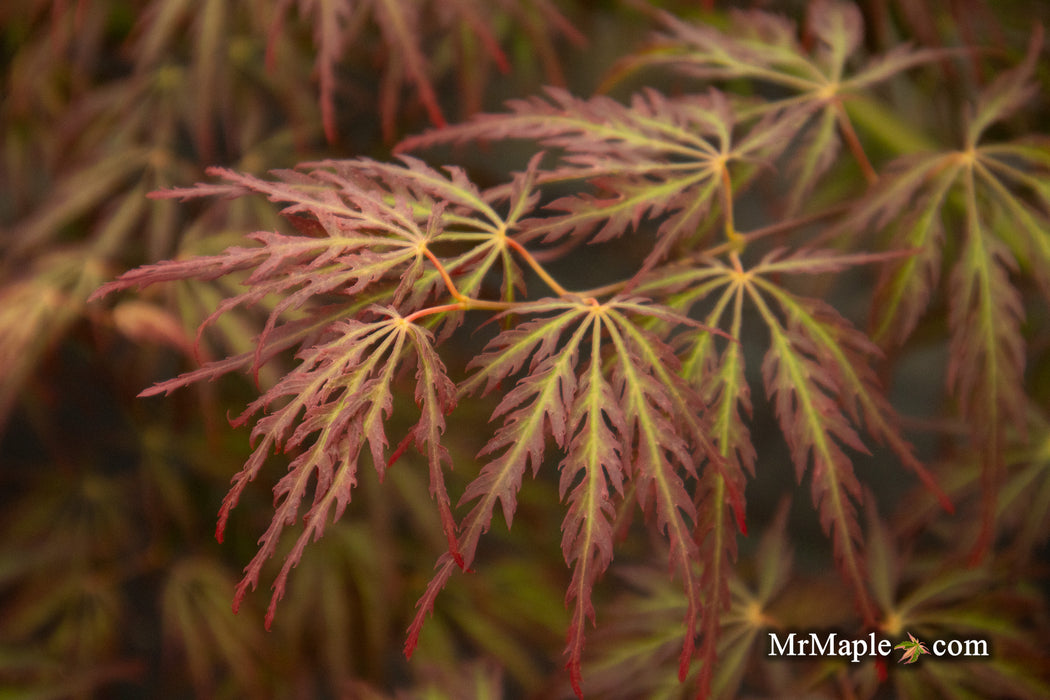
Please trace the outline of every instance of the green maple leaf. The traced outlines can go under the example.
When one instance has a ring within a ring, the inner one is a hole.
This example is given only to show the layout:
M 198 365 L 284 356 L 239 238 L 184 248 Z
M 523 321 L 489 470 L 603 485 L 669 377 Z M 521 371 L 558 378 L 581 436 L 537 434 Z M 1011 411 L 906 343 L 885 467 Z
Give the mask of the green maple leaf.
M 904 663 L 911 664 L 917 661 L 920 656 L 929 652 L 925 645 L 909 633 L 909 641 L 902 642 L 895 646 L 894 649 L 901 649 L 905 651 L 897 663 Z

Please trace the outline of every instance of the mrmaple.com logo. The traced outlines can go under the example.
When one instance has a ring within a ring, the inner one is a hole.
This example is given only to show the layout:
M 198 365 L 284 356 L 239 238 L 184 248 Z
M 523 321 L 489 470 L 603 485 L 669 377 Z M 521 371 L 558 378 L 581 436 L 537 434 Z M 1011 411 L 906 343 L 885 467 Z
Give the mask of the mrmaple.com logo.
M 988 641 L 981 639 L 939 639 L 928 645 L 908 632 L 908 639 L 895 645 L 890 639 L 878 638 L 874 631 L 861 638 L 849 638 L 832 631 L 812 632 L 769 633 L 768 657 L 832 657 L 849 658 L 851 662 L 858 663 L 863 659 L 890 656 L 895 649 L 901 651 L 900 663 L 915 663 L 922 655 L 931 654 L 936 657 L 978 657 L 990 655 Z

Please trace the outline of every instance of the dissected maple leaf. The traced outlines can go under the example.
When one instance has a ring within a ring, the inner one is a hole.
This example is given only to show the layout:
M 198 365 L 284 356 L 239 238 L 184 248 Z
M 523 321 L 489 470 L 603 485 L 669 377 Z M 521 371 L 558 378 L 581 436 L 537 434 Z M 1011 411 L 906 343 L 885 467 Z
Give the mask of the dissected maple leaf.
M 457 549 L 462 559 L 458 561 L 447 552 L 440 557 L 435 567 L 437 571 L 417 605 L 417 614 L 409 630 L 404 652 L 410 656 L 416 645 L 425 617 L 432 609 L 437 595 L 447 582 L 455 567 L 470 568 L 479 539 L 489 528 L 497 500 L 502 506 L 505 519 L 510 526 L 516 507 L 516 497 L 524 471 L 531 462 L 534 473 L 540 466 L 547 436 L 551 436 L 560 446 L 564 445 L 568 428 L 570 406 L 576 389 L 575 365 L 581 341 L 591 323 L 588 306 L 569 302 L 541 301 L 518 307 L 517 313 L 540 313 L 559 312 L 554 316 L 546 316 L 503 332 L 492 341 L 486 354 L 479 355 L 473 363 L 482 368 L 460 388 L 461 393 L 492 389 L 502 379 L 518 371 L 526 361 L 530 362 L 529 372 L 497 405 L 493 417 L 504 416 L 503 424 L 485 446 L 479 456 L 493 455 L 463 494 L 460 502 L 478 501 L 460 524 Z M 558 347 L 565 333 L 571 333 L 562 348 Z
M 1025 426 L 1026 402 L 1024 387 L 1025 345 L 1021 330 L 1026 313 L 1024 296 L 1011 280 L 1023 264 L 1050 300 L 1050 195 L 1042 181 L 1050 172 L 1050 149 L 1044 137 L 986 144 L 985 134 L 990 126 L 1009 117 L 1033 95 L 1031 76 L 1042 45 L 1042 30 L 1035 30 L 1023 64 L 1004 72 L 979 94 L 967 113 L 963 148 L 959 150 L 908 157 L 891 166 L 883 180 L 857 208 L 850 222 L 877 228 L 892 227 L 895 242 L 918 250 L 916 257 L 890 265 L 880 279 L 873 310 L 875 338 L 889 345 L 903 344 L 929 305 L 948 249 L 955 253 L 948 279 L 950 350 L 946 382 L 984 455 L 986 495 L 982 531 L 973 556 L 982 556 L 993 536 L 995 495 L 1002 470 L 1005 429 Z M 900 220 L 893 217 L 905 206 L 912 213 Z
M 757 102 L 753 107 L 740 110 L 743 115 L 783 111 L 794 116 L 788 122 L 803 135 L 790 161 L 792 174 L 787 213 L 796 211 L 834 161 L 844 138 L 870 183 L 878 178 L 862 149 L 842 101 L 911 68 L 951 55 L 947 50 L 915 49 L 903 44 L 853 70 L 850 65 L 860 48 L 863 36 L 863 21 L 860 9 L 853 3 L 830 0 L 816 0 L 807 4 L 804 38 L 792 20 L 760 10 L 731 10 L 729 30 L 720 30 L 704 24 L 687 22 L 665 12 L 662 16 L 666 30 L 649 49 L 621 61 L 608 80 L 615 81 L 642 68 L 654 66 L 667 67 L 706 81 L 747 79 L 787 89 L 793 93 L 790 97 Z
M 876 616 L 867 589 L 856 502 L 862 494 L 845 447 L 865 454 L 867 450 L 856 431 L 862 428 L 877 441 L 890 447 L 940 498 L 946 509 L 952 507 L 902 435 L 894 412 L 869 364 L 880 354 L 876 346 L 823 301 L 794 295 L 775 280 L 781 275 L 835 273 L 863 264 L 892 262 L 902 254 L 844 254 L 803 248 L 789 254 L 777 249 L 749 268 L 708 258 L 700 265 L 656 277 L 639 285 L 639 291 L 649 294 L 670 294 L 673 306 L 686 312 L 703 299 L 714 296 L 715 304 L 704 320 L 710 326 L 726 326 L 733 337 L 739 336 L 744 302 L 751 302 L 769 331 L 770 343 L 762 368 L 764 382 L 789 447 L 798 479 L 811 466 L 813 498 L 826 533 L 832 537 L 836 560 L 854 590 L 861 613 L 870 621 Z M 678 339 L 687 378 L 709 391 L 707 415 L 714 416 L 715 441 L 723 455 L 738 466 L 729 475 L 753 470 L 754 454 L 740 411 L 749 412 L 750 395 L 743 377 L 742 355 L 731 345 L 722 353 L 720 365 L 710 332 L 689 330 Z M 716 522 L 705 525 L 704 536 L 725 539 L 724 532 Z M 719 509 L 709 502 L 708 517 Z M 726 566 L 716 561 L 708 567 Z M 716 599 L 726 600 L 724 591 Z
M 234 607 L 238 607 L 249 587 L 255 589 L 263 564 L 273 555 L 284 527 L 295 522 L 309 483 L 316 478 L 313 504 L 303 517 L 304 527 L 278 574 L 266 620 L 268 628 L 285 587 L 287 576 L 298 562 L 308 541 L 321 535 L 330 512 L 337 520 L 348 505 L 357 474 L 360 452 L 368 445 L 375 469 L 382 475 L 387 444 L 384 423 L 394 410 L 392 385 L 397 367 L 411 353 L 420 365 L 416 393 L 423 415 L 417 427 L 420 445 L 429 445 L 433 489 L 443 513 L 449 508 L 443 481 L 435 485 L 447 456 L 435 441 L 444 428 L 443 416 L 454 406 L 452 388 L 425 332 L 390 309 L 376 309 L 381 319 L 373 322 L 343 321 L 330 328 L 332 338 L 300 353 L 300 364 L 246 409 L 233 423 L 240 426 L 260 412 L 251 433 L 255 448 L 223 503 L 216 533 L 220 539 L 228 516 L 247 484 L 255 478 L 268 456 L 275 450 L 295 454 L 285 475 L 274 488 L 276 515 L 260 541 L 261 546 L 237 588 Z M 451 516 L 442 515 L 451 541 Z M 278 400 L 285 401 L 279 409 L 270 408 Z
M 900 649 L 904 651 L 897 663 L 902 663 L 911 664 L 916 662 L 921 655 L 928 654 L 929 652 L 925 645 L 908 632 L 909 641 L 902 642 L 896 645 L 893 649 Z
M 380 475 L 387 465 L 385 422 L 391 415 L 397 367 L 416 362 L 416 400 L 422 416 L 406 437 L 428 458 L 432 493 L 438 505 L 453 561 L 463 563 L 442 470 L 451 462 L 439 440 L 457 396 L 427 333 L 406 317 L 448 284 L 447 271 L 429 247 L 437 240 L 480 245 L 447 259 L 447 269 L 470 272 L 459 294 L 476 292 L 485 274 L 505 254 L 499 234 L 532 206 L 531 181 L 527 173 L 491 197 L 494 202 L 509 200 L 510 212 L 504 220 L 462 172 L 452 169 L 448 177 L 412 159 L 399 166 L 362 161 L 315 163 L 306 171 L 280 171 L 273 181 L 215 169 L 228 183 L 165 192 L 157 196 L 189 197 L 262 193 L 287 205 L 282 211 L 301 231 L 298 236 L 264 231 L 247 236 L 259 245 L 230 247 L 220 254 L 159 263 L 134 270 L 96 291 L 95 298 L 127 288 L 185 279 L 211 280 L 239 274 L 246 289 L 222 300 L 198 330 L 199 334 L 234 307 L 263 305 L 268 298 L 275 297 L 253 351 L 218 360 L 143 392 L 147 396 L 250 367 L 255 373 L 279 353 L 298 346 L 299 365 L 249 406 L 235 424 L 254 422 L 255 449 L 224 502 L 216 531 L 220 539 L 229 515 L 247 484 L 255 478 L 270 452 L 276 449 L 292 455 L 289 472 L 276 486 L 277 513 L 238 589 L 237 604 L 257 583 L 263 563 L 272 556 L 284 527 L 295 522 L 308 482 L 316 478 L 314 502 L 304 517 L 305 527 L 279 573 L 266 623 L 271 621 L 291 569 L 297 563 L 310 536 L 319 537 L 331 512 L 338 518 L 347 505 L 356 477 L 360 453 L 366 446 Z M 369 299 L 387 302 L 387 306 L 369 306 Z
M 559 492 L 563 502 L 568 495 L 570 505 L 562 526 L 563 534 L 562 549 L 566 564 L 575 565 L 565 603 L 576 602 L 569 630 L 567 649 L 569 670 L 574 689 L 581 696 L 581 667 L 585 624 L 587 619 L 594 623 L 595 615 L 591 600 L 591 592 L 595 581 L 607 569 L 613 558 L 613 523 L 615 509 L 609 486 L 622 497 L 624 478 L 621 437 L 626 431 L 626 418 L 602 369 L 601 352 L 601 317 L 594 319 L 590 364 L 582 373 L 579 389 L 574 400 L 569 420 L 569 434 L 575 434 L 568 443 L 566 456 L 560 466 L 561 474 Z M 580 482 L 569 492 L 578 478 Z
M 529 138 L 562 151 L 561 164 L 538 174 L 539 181 L 587 180 L 595 191 L 561 197 L 546 205 L 547 215 L 522 221 L 515 239 L 524 242 L 538 239 L 547 244 L 568 237 L 598 244 L 638 228 L 643 220 L 659 220 L 656 245 L 648 256 L 643 271 L 663 260 L 676 244 L 693 235 L 712 209 L 721 206 L 725 217 L 733 219 L 724 203 L 732 198 L 728 164 L 764 162 L 775 158 L 789 143 L 800 123 L 794 114 L 774 114 L 750 127 L 743 136 L 735 135 L 735 116 L 724 94 L 713 90 L 706 94 L 669 98 L 651 89 L 635 96 L 627 106 L 603 96 L 582 100 L 560 89 L 548 88 L 546 97 L 509 102 L 509 113 L 480 115 L 468 122 L 409 138 L 398 145 L 401 150 L 420 148 L 443 142 L 485 139 Z
M 289 470 L 274 489 L 276 514 L 237 589 L 235 606 L 254 587 L 286 528 L 303 516 L 303 527 L 276 578 L 267 624 L 306 545 L 347 508 L 365 451 L 380 475 L 411 444 L 424 455 L 447 542 L 408 631 L 405 652 L 411 654 L 436 597 L 456 569 L 470 569 L 498 506 L 510 527 L 526 471 L 537 476 L 557 447 L 560 498 L 566 505 L 560 546 L 572 574 L 564 604 L 571 609 L 565 652 L 570 683 L 582 697 L 585 627 L 596 622 L 593 588 L 612 563 L 614 530 L 637 504 L 666 543 L 671 574 L 682 586 L 684 615 L 678 674 L 683 681 L 699 655 L 699 694 L 733 683 L 716 671 L 720 640 L 734 610 L 735 528 L 744 531 L 744 484 L 758 461 L 750 430 L 751 397 L 739 338 L 747 305 L 769 334 L 761 374 L 799 481 L 809 473 L 813 503 L 865 624 L 878 620 L 858 513 L 863 491 L 850 454 L 867 452 L 862 434 L 887 447 L 936 492 L 936 486 L 908 443 L 871 365 L 881 357 L 878 347 L 826 302 L 789 291 L 781 277 L 839 273 L 860 265 L 889 263 L 878 294 L 898 305 L 876 318 L 877 327 L 903 339 L 915 325 L 937 282 L 946 222 L 940 209 L 957 205 L 966 229 L 950 279 L 952 344 L 948 380 L 965 416 L 988 419 L 989 450 L 1000 449 L 1003 424 L 1021 414 L 1023 296 L 1009 281 L 1025 262 L 1041 268 L 1047 189 L 1038 178 L 1050 160 L 1043 143 L 1030 140 L 984 149 L 983 133 L 1027 98 L 1035 48 L 1022 67 L 991 84 L 972 109 L 964 151 L 897 163 L 850 214 L 848 226 L 883 225 L 893 205 L 916 204 L 913 213 L 900 218 L 902 253 L 839 253 L 811 248 L 777 249 L 746 268 L 740 259 L 753 238 L 734 229 L 735 192 L 750 183 L 757 168 L 791 153 L 789 211 L 798 208 L 835 159 L 842 139 L 862 155 L 841 100 L 941 53 L 900 49 L 850 72 L 862 35 L 859 10 L 849 4 L 818 0 L 810 5 L 805 43 L 789 21 L 749 12 L 738 36 L 668 19 L 672 42 L 633 64 L 666 63 L 703 77 L 769 82 L 794 92 L 784 100 L 735 102 L 719 91 L 672 97 L 647 89 L 624 105 L 605 97 L 578 99 L 561 90 L 403 142 L 401 150 L 452 141 L 528 138 L 556 151 L 557 163 L 545 168 L 541 152 L 509 183 L 481 190 L 461 168 L 436 169 L 413 157 L 386 164 L 367 159 L 308 163 L 265 179 L 216 169 L 224 183 L 170 191 L 161 197 L 240 196 L 258 192 L 279 203 L 298 233 L 258 232 L 220 254 L 159 263 L 127 273 L 96 294 L 182 279 L 236 278 L 244 285 L 219 302 L 199 332 L 236 307 L 258 307 L 267 315 L 253 351 L 221 359 L 147 391 L 154 394 L 237 369 L 258 369 L 278 355 L 297 348 L 295 366 L 251 403 L 234 424 L 252 424 L 253 451 L 221 508 L 218 530 L 273 450 L 289 455 Z M 352 21 L 372 15 L 389 42 L 405 44 L 387 79 L 413 82 L 441 122 L 415 31 L 419 4 L 373 0 L 369 3 L 300 3 L 301 11 L 318 13 L 322 94 Z M 595 291 L 567 292 L 524 246 L 603 243 L 631 231 L 653 233 L 651 249 L 632 279 Z M 492 414 L 493 431 L 477 456 L 482 465 L 458 502 L 470 510 L 457 525 L 442 473 L 452 462 L 441 441 L 449 411 L 463 398 L 506 387 Z M 435 347 L 469 310 L 497 311 L 504 328 L 469 365 L 467 379 L 454 386 Z M 399 384 L 413 368 L 419 418 L 390 457 L 387 435 Z M 693 249 L 716 225 L 722 221 L 728 241 L 702 252 Z M 557 296 L 529 302 L 529 270 Z M 543 187 L 583 182 L 578 192 L 544 201 Z M 453 0 L 448 13 L 478 11 L 472 0 Z M 1021 232 L 1012 237 L 1001 229 L 1010 216 L 1021 219 Z M 980 342 L 961 347 L 962 328 L 976 329 Z M 700 301 L 710 302 L 699 323 L 688 315 Z M 436 339 L 420 324 L 446 324 Z M 685 248 L 689 254 L 667 265 L 670 254 Z M 482 298 L 498 282 L 500 300 Z
M 699 580 L 694 569 L 698 549 L 693 534 L 698 513 L 686 489 L 686 480 L 698 478 L 701 461 L 719 472 L 727 468 L 708 438 L 699 395 L 677 374 L 678 362 L 668 345 L 637 327 L 629 316 L 648 315 L 676 324 L 696 325 L 685 317 L 632 298 L 615 298 L 604 304 L 582 300 L 542 301 L 516 306 L 515 314 L 541 313 L 546 315 L 502 332 L 472 364 L 480 369 L 462 385 L 461 392 L 488 391 L 527 366 L 529 371 L 501 399 L 492 416 L 504 421 L 478 456 L 490 458 L 464 492 L 462 502 L 476 502 L 460 525 L 458 546 L 464 568 L 471 565 L 480 536 L 488 529 L 498 501 L 509 526 L 512 521 L 524 471 L 531 464 L 534 474 L 540 467 L 549 437 L 566 453 L 561 463 L 561 496 L 570 502 L 563 526 L 563 554 L 575 570 L 565 602 L 575 604 L 568 635 L 567 664 L 575 691 L 582 696 L 581 669 L 585 622 L 595 619 L 590 597 L 594 583 L 612 561 L 612 522 L 617 498 L 623 499 L 625 482 L 632 481 L 641 507 L 655 514 L 656 526 L 669 539 L 671 568 L 680 577 L 689 602 L 680 666 L 683 679 L 692 657 L 701 607 Z M 458 562 L 447 552 L 438 560 L 436 573 L 418 605 L 417 617 L 410 627 L 406 653 L 412 653 L 425 618 Z M 726 495 L 742 527 L 743 494 L 731 488 Z M 735 476 L 728 482 L 734 486 L 741 481 Z
M 743 352 L 739 342 L 729 341 L 720 356 L 715 345 L 715 334 L 703 329 L 689 329 L 676 340 L 685 355 L 681 375 L 703 393 L 711 420 L 712 440 L 721 455 L 732 467 L 729 472 L 737 483 L 726 484 L 726 476 L 709 469 L 702 477 L 696 500 L 698 519 L 695 537 L 700 546 L 702 595 L 706 601 L 701 618 L 700 674 L 698 680 L 698 695 L 707 695 L 715 678 L 721 629 L 731 604 L 730 577 L 737 554 L 736 539 L 727 494 L 731 488 L 743 493 L 745 474 L 754 476 L 757 455 L 743 416 L 751 414 L 750 389 L 745 377 Z M 728 329 L 732 338 L 740 338 L 743 296 L 724 293 L 704 321 L 709 328 L 720 327 L 723 315 L 732 300 L 732 319 Z M 688 294 L 694 298 L 704 297 L 704 285 L 698 285 Z M 675 305 L 685 305 L 680 297 Z

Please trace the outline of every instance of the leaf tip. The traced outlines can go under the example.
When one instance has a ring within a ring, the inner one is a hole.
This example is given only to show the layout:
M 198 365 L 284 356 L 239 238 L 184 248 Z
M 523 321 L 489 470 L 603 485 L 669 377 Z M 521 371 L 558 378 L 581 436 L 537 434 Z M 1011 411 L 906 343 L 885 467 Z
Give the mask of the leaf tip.
M 585 697 L 582 690 L 582 676 L 581 667 L 579 659 L 571 659 L 566 665 L 570 678 L 570 683 L 573 689 L 575 696 L 581 700 Z
M 678 679 L 681 684 L 687 679 L 695 647 L 695 643 L 691 633 L 686 636 L 679 662 Z

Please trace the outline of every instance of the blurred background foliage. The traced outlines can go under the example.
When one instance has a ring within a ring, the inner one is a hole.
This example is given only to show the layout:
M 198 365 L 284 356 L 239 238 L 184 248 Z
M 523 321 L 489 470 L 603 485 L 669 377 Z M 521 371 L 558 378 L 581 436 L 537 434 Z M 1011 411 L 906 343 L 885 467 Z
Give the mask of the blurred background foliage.
M 348 513 L 302 559 L 270 633 L 262 631 L 261 595 L 251 596 L 236 617 L 230 607 L 234 582 L 273 513 L 266 485 L 248 491 L 220 546 L 210 535 L 223 493 L 249 452 L 246 431 L 231 431 L 220 416 L 239 413 L 252 391 L 250 380 L 221 382 L 163 398 L 135 399 L 137 392 L 204 359 L 248 350 L 258 316 L 229 314 L 195 348 L 194 328 L 215 308 L 230 280 L 160 289 L 106 306 L 85 304 L 90 292 L 122 271 L 147 262 L 222 250 L 247 231 L 278 227 L 274 207 L 256 198 L 183 204 L 145 197 L 151 190 L 201 181 L 209 164 L 255 174 L 318 157 L 386 157 L 398 137 L 559 84 L 587 96 L 618 57 L 642 45 L 655 25 L 655 6 L 720 23 L 728 3 L 625 0 L 424 0 L 341 2 L 330 0 L 7 0 L 0 7 L 0 530 L 0 697 L 432 698 L 559 697 L 570 693 L 559 659 L 567 617 L 561 596 L 569 576 L 557 546 L 561 514 L 554 479 L 525 484 L 513 532 L 497 522 L 483 552 L 484 573 L 456 578 L 442 597 L 411 664 L 400 655 L 407 623 L 444 541 L 422 467 L 407 456 L 381 484 L 369 473 Z M 850 608 L 814 524 L 789 511 L 790 478 L 763 480 L 760 494 L 749 490 L 751 537 L 743 542 L 716 690 L 821 697 L 919 696 L 931 688 L 945 696 L 1046 697 L 1046 547 L 1050 523 L 1050 346 L 1043 337 L 1040 359 L 1029 368 L 1034 388 L 1030 446 L 1010 454 L 997 547 L 979 568 L 962 561 L 981 487 L 978 468 L 947 448 L 951 434 L 929 449 L 945 462 L 944 482 L 962 515 L 948 516 L 923 492 L 887 485 L 899 504 L 880 501 L 868 528 L 871 581 L 890 633 L 993 639 L 993 659 L 884 669 L 830 662 L 785 664 L 763 659 L 766 628 L 849 626 Z M 596 697 L 683 697 L 690 691 L 676 679 L 682 600 L 641 528 L 628 528 L 617 564 L 596 591 L 602 622 L 591 638 L 586 688 Z M 1041 2 L 867 0 L 870 48 L 879 50 L 908 36 L 928 45 L 976 44 L 1016 56 Z M 449 435 L 456 463 L 449 491 L 461 494 L 480 445 Z M 463 156 L 491 173 L 507 169 L 482 152 Z M 804 3 L 751 2 L 741 4 L 797 13 Z

